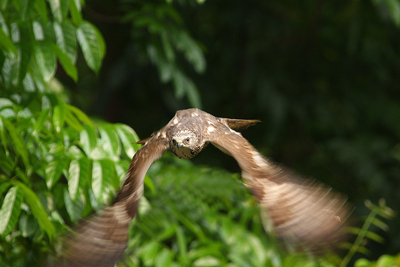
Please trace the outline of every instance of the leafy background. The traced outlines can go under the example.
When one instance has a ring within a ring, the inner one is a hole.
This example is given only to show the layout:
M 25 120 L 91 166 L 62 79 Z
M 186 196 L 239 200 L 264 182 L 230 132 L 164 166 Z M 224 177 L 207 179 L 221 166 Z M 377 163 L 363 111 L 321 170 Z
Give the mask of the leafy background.
M 262 153 L 306 176 L 317 178 L 349 196 L 350 201 L 355 204 L 353 236 L 341 254 L 334 254 L 321 258 L 287 252 L 264 227 L 256 203 L 240 182 L 239 169 L 233 159 L 210 147 L 192 161 L 179 160 L 168 153 L 151 168 L 145 180 L 146 190 L 139 216 L 132 225 L 126 257 L 118 266 L 340 266 L 400 266 L 400 245 L 399 218 L 392 216 L 399 210 L 400 158 L 399 140 L 400 94 L 400 57 L 399 48 L 400 2 L 396 0 L 350 1 L 346 2 L 324 1 L 158 1 L 2 0 L 0 8 L 0 266 L 52 265 L 60 247 L 60 237 L 82 217 L 86 217 L 110 202 L 124 177 L 131 158 L 139 147 L 135 142 L 163 126 L 179 108 L 199 107 L 217 116 L 262 119 L 262 123 L 243 133 Z

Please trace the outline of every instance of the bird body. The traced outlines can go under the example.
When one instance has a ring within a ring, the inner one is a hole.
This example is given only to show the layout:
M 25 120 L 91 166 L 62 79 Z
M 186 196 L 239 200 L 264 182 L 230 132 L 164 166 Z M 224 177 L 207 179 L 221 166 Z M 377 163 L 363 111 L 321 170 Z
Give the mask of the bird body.
M 133 157 L 127 173 L 125 181 L 112 205 L 87 220 L 82 221 L 67 239 L 62 262 L 67 266 L 78 267 L 112 267 L 121 256 L 126 247 L 128 237 L 129 223 L 137 214 L 139 201 L 143 191 L 143 179 L 149 167 L 169 149 L 178 157 L 187 159 L 195 156 L 210 143 L 235 158 L 241 169 L 245 184 L 255 196 L 263 210 L 267 211 L 279 236 L 293 243 L 300 243 L 311 248 L 329 246 L 343 236 L 340 230 L 349 215 L 349 209 L 343 196 L 331 192 L 330 188 L 296 176 L 267 160 L 236 130 L 241 130 L 255 124 L 259 120 L 247 120 L 219 118 L 198 109 L 179 110 L 168 124 L 148 138 L 139 142 L 142 146 Z

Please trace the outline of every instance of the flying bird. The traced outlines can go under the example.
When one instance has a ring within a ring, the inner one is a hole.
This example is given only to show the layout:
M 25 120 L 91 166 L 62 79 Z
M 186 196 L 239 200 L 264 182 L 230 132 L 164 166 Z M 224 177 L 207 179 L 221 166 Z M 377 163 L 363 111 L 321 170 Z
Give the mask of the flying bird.
M 294 244 L 301 244 L 312 249 L 324 247 L 329 247 L 343 237 L 342 228 L 350 213 L 349 207 L 344 196 L 333 192 L 329 187 L 298 177 L 276 165 L 261 155 L 238 131 L 256 124 L 259 120 L 247 120 L 219 118 L 198 109 L 179 110 L 168 124 L 147 138 L 139 142 L 144 145 L 135 153 L 128 170 L 125 181 L 112 205 L 106 208 L 90 218 L 80 222 L 72 234 L 67 237 L 60 265 L 75 267 L 113 267 L 115 263 L 122 255 L 127 245 L 129 224 L 138 212 L 138 206 L 140 198 L 143 193 L 143 181 L 148 168 L 168 150 L 172 151 L 177 157 L 187 159 L 192 158 L 210 143 L 229 155 L 233 156 L 240 166 L 244 183 L 252 192 L 258 201 L 261 207 L 271 219 L 275 230 L 278 236 Z

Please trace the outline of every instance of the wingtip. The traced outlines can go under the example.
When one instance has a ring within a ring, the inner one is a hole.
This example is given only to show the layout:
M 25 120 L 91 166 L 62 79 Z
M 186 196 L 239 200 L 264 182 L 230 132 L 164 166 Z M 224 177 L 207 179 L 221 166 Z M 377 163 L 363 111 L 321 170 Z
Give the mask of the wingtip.
M 246 119 L 237 119 L 221 118 L 220 120 L 230 128 L 233 130 L 239 130 L 237 131 L 248 129 L 246 128 L 250 127 L 262 121 L 255 119 L 250 120 Z

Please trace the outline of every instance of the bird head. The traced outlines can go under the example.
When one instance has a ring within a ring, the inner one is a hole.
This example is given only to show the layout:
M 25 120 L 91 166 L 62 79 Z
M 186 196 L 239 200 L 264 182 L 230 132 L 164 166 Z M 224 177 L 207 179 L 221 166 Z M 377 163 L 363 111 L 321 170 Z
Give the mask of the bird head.
M 173 134 L 170 143 L 171 150 L 177 157 L 185 159 L 193 158 L 195 156 L 200 152 L 203 146 L 199 139 L 196 135 L 195 132 L 189 130 L 186 130 L 182 131 L 178 131 L 174 133 Z

